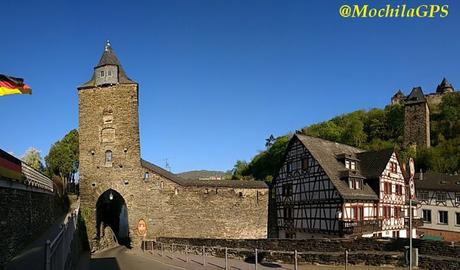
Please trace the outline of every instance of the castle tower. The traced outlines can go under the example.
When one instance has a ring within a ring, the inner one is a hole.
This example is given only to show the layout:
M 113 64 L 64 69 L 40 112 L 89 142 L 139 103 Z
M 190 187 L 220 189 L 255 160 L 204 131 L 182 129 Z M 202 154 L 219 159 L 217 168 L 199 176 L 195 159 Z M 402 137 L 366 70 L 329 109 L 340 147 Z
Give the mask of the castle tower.
M 417 147 L 430 147 L 430 121 L 428 104 L 421 87 L 415 87 L 411 92 L 409 96 L 405 99 L 404 106 L 405 113 L 404 118 L 404 146 L 413 145 Z
M 441 94 L 454 92 L 454 89 L 452 85 L 448 82 L 446 78 L 443 78 L 442 82 L 437 86 L 436 93 L 440 93 Z
M 140 146 L 138 116 L 138 84 L 128 78 L 110 44 L 107 40 L 102 56 L 94 69 L 91 80 L 78 87 L 79 109 L 79 117 L 80 181 L 81 207 L 91 211 L 92 221 L 98 224 L 87 224 L 90 239 L 93 229 L 99 230 L 93 234 L 100 235 L 100 223 L 111 227 L 113 231 L 120 241 L 128 237 L 128 227 L 122 228 L 127 221 L 122 222 L 123 217 L 127 219 L 127 206 L 133 203 L 130 199 L 130 182 L 141 180 L 140 161 Z
M 404 101 L 405 97 L 406 98 L 404 94 L 403 94 L 401 90 L 398 90 L 393 96 L 391 99 L 391 105 L 401 104 L 402 105 Z

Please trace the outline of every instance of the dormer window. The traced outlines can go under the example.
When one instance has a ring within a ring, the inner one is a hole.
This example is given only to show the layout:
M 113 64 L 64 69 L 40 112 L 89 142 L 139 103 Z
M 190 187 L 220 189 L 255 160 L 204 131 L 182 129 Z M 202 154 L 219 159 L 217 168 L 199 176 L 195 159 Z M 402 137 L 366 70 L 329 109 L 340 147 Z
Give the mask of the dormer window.
M 345 162 L 345 167 L 350 170 L 356 170 L 356 161 L 346 159 Z
M 362 179 L 354 178 L 349 178 L 349 188 L 352 189 L 362 189 L 363 185 Z
M 350 161 L 350 169 L 352 170 L 356 170 L 356 162 L 354 161 Z

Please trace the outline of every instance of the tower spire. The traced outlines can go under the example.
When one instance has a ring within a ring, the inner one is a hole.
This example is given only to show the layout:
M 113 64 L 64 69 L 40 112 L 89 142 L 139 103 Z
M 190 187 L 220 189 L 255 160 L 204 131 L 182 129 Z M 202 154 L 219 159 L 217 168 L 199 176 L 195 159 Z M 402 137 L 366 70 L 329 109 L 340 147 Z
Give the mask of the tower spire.
M 111 48 L 111 44 L 109 40 L 106 41 L 104 52 L 105 51 L 109 51 Z

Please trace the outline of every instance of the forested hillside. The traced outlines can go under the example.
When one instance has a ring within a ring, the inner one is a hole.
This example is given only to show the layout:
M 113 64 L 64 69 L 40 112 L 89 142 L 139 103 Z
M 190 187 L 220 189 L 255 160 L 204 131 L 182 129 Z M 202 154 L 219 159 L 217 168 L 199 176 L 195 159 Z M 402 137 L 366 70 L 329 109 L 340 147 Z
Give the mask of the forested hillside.
M 394 147 L 399 150 L 402 159 L 406 160 L 410 157 L 415 157 L 417 169 L 428 170 L 447 173 L 460 172 L 460 93 L 456 93 L 445 95 L 437 108 L 432 108 L 430 116 L 431 130 L 431 148 L 416 151 L 412 149 L 403 149 L 402 144 L 404 129 L 404 108 L 400 105 L 390 105 L 383 109 L 372 109 L 368 111 L 360 110 L 335 117 L 327 121 L 305 127 L 299 131 L 304 134 L 355 146 L 363 149 L 376 150 Z M 275 177 L 281 165 L 283 155 L 291 134 L 278 137 L 272 146 L 255 156 L 249 163 L 238 161 L 234 170 L 234 178 L 252 177 L 269 182 Z

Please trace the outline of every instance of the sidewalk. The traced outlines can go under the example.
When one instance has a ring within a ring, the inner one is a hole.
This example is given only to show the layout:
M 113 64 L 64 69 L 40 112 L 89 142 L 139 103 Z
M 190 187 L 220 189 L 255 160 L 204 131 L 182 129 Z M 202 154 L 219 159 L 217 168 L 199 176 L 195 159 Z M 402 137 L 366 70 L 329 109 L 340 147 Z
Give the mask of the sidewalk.
M 210 256 L 206 256 L 205 260 L 206 262 L 206 267 L 203 266 L 203 257 L 200 255 L 189 255 L 187 260 L 187 256 L 184 254 L 175 252 L 173 253 L 165 251 L 161 257 L 161 251 L 147 251 L 143 252 L 140 250 L 134 250 L 134 249 L 127 252 L 140 256 L 148 258 L 162 263 L 171 265 L 185 269 L 196 270 L 225 270 L 225 259 Z M 228 270 L 256 270 L 254 263 L 248 263 L 244 261 L 236 259 L 232 259 L 228 258 Z M 277 262 L 264 262 L 257 265 L 257 270 L 271 270 L 275 269 L 284 270 L 294 270 L 294 265 L 275 263 Z M 315 269 L 326 270 L 334 270 L 345 269 L 345 265 L 322 265 L 300 264 L 298 266 L 298 270 L 311 270 Z M 348 265 L 347 270 L 364 270 L 368 269 L 372 270 L 381 269 L 407 269 L 389 266 L 387 267 L 382 266 L 356 265 Z
M 50 240 L 55 238 L 59 232 L 60 227 L 68 214 L 68 212 L 57 219 L 55 223 L 51 226 L 37 239 L 28 245 L 16 256 L 5 266 L 4 270 L 19 270 L 44 269 L 45 263 L 45 251 L 44 251 L 46 240 Z M 77 207 L 78 201 L 73 203 L 70 207 L 69 212 L 73 211 Z

